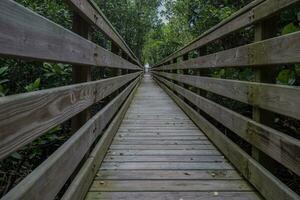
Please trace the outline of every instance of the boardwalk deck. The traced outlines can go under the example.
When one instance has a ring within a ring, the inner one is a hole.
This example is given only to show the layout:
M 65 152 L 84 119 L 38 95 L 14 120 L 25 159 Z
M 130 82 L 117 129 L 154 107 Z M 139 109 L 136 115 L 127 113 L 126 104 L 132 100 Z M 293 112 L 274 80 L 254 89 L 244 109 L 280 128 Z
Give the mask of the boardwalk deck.
M 87 195 L 86 199 L 91 200 L 102 199 L 113 200 L 111 199 L 150 200 L 154 199 L 163 200 L 171 200 L 175 199 L 180 200 L 195 200 L 200 199 L 211 200 L 209 199 L 218 200 L 222 199 L 229 200 L 256 200 L 261 199 L 254 190 L 237 172 L 207 138 L 192 122 L 168 96 L 163 90 L 159 88 L 149 76 L 145 76 L 143 81 L 131 106 L 128 111 L 118 132 L 95 178 Z

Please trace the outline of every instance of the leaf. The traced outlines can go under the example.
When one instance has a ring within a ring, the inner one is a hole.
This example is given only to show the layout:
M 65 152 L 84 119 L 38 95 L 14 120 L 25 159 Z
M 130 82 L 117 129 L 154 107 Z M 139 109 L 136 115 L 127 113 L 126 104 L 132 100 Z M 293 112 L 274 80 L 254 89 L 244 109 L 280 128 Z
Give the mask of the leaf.
M 289 69 L 285 69 L 281 71 L 277 77 L 277 79 L 276 79 L 278 84 L 291 85 L 293 85 L 295 83 L 296 79 L 295 71 Z
M 0 76 L 5 76 L 7 73 L 8 67 L 1 67 L 0 70 Z
M 0 84 L 2 84 L 10 81 L 7 79 L 3 79 L 5 80 L 0 80 Z
M 16 152 L 12 154 L 11 157 L 16 158 L 14 159 L 21 160 L 22 159 L 22 155 Z
M 282 35 L 285 35 L 291 33 L 296 32 L 300 30 L 300 27 L 295 25 L 294 23 L 291 23 L 287 25 L 283 28 L 282 33 Z

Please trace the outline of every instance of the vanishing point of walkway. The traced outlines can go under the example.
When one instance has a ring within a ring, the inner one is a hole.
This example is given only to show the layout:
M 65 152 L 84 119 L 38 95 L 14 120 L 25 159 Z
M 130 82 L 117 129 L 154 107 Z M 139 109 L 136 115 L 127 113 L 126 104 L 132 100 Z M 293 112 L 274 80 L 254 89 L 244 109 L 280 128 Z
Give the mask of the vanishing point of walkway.
M 98 199 L 113 200 L 125 199 L 132 200 L 217 200 L 255 200 L 260 199 L 250 186 L 241 177 L 228 161 L 227 161 L 208 139 L 193 123 L 185 114 L 156 83 L 152 80 L 150 76 L 146 75 L 135 97 L 109 150 L 103 163 L 98 172 L 87 196 L 87 200 L 94 200 Z

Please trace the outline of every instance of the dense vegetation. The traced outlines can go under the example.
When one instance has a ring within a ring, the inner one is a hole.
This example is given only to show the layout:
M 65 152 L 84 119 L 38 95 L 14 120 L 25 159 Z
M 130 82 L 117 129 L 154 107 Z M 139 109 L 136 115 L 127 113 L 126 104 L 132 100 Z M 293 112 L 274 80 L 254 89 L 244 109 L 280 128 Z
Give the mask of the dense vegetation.
M 95 0 L 101 9 L 134 52 L 144 63 L 154 64 L 189 42 L 196 37 L 232 14 L 250 2 L 250 0 L 128 0 Z M 3 96 L 49 88 L 70 84 L 72 80 L 71 75 L 72 70 L 71 65 L 36 62 L 8 59 L 0 59 L 0 97 Z M 10 157 L 0 162 L 0 196 L 5 193 L 29 173 L 44 160 L 70 136 L 69 123 L 67 123 L 50 131 L 44 136 L 14 154 Z M 18 2 L 53 21 L 69 29 L 72 29 L 72 13 L 63 0 L 15 0 Z M 220 40 L 207 47 L 207 53 L 215 52 L 219 50 L 226 49 L 239 45 L 248 43 L 253 40 L 253 29 L 248 29 L 228 36 L 228 40 Z M 285 34 L 300 30 L 300 8 L 295 8 L 282 14 L 278 21 L 278 35 Z M 295 85 L 300 85 L 300 65 L 292 66 L 278 66 L 275 81 L 280 84 Z M 220 69 L 208 72 L 207 76 L 253 81 L 254 75 L 251 69 L 240 70 L 232 69 Z M 290 134 L 292 133 L 294 137 L 300 137 L 300 126 L 298 121 L 278 117 L 277 120 L 278 128 L 282 130 L 288 129 Z M 109 48 L 109 44 L 96 28 L 92 39 L 104 48 Z M 248 108 L 236 103 L 226 104 L 244 114 L 249 116 Z M 102 74 L 93 79 L 103 78 L 106 74 Z M 221 103 L 223 99 L 210 97 Z M 109 74 L 109 69 L 104 72 Z

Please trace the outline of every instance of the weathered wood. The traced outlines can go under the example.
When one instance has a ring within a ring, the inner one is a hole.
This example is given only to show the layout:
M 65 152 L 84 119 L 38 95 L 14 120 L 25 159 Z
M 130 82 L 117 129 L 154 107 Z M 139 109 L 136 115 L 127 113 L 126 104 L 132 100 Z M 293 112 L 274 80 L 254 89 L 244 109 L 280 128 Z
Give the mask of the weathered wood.
M 254 36 L 255 41 L 259 41 L 271 38 L 276 36 L 279 19 L 280 17 L 276 16 L 268 19 L 260 23 L 255 25 L 254 28 L 255 35 Z M 277 69 L 273 66 L 263 66 L 259 67 L 254 67 L 254 78 L 255 82 L 276 83 Z M 253 106 L 252 115 L 253 120 L 268 126 L 272 127 L 276 117 L 275 113 L 265 110 L 258 108 L 260 107 Z M 276 163 L 271 159 L 260 151 L 260 150 L 253 146 L 252 147 L 252 157 L 254 158 L 265 167 L 267 166 L 267 170 L 275 169 Z
M 125 155 L 119 156 L 115 155 L 113 156 L 107 156 L 105 160 L 107 162 L 155 162 L 203 162 L 224 162 L 226 161 L 223 156 L 214 156 L 208 155 L 210 156 L 205 155 L 197 156 L 188 156 L 184 155 L 182 156 L 178 155 L 172 156 L 161 156 L 157 155 L 153 156 L 123 156 Z
M 142 69 L 140 67 L 127 61 L 119 56 L 112 53 L 93 43 L 70 31 L 33 12 L 17 3 L 11 0 L 2 0 L 0 3 L 1 10 L 0 17 L 0 29 L 1 31 L 0 38 L 1 43 L 0 48 L 0 55 L 17 58 L 23 58 L 39 60 L 75 64 L 91 66 L 98 66 L 138 70 Z
M 213 41 L 221 38 L 229 34 L 258 22 L 265 19 L 267 17 L 273 15 L 281 10 L 290 6 L 298 2 L 298 0 L 258 0 L 254 1 L 234 14 L 230 17 L 204 33 L 194 40 L 189 44 L 169 56 L 155 66 L 159 66 L 175 58 L 185 54 L 191 51 L 199 48 Z
M 126 155 L 124 156 L 131 155 L 165 155 L 163 156 L 170 155 L 211 155 L 220 155 L 220 153 L 216 150 L 114 150 L 109 152 L 106 154 L 110 156 L 115 155 Z
M 257 148 L 294 172 L 300 176 L 300 141 L 287 135 L 263 125 L 226 108 L 220 105 L 198 95 L 186 89 L 174 84 L 171 82 L 161 78 L 157 78 L 161 81 L 167 85 L 179 94 L 183 96 L 195 105 L 212 117 L 234 132 L 242 138 Z
M 104 162 L 101 166 L 100 171 L 103 170 L 201 170 L 205 169 L 209 170 L 214 169 L 212 170 L 229 169 L 233 169 L 231 165 L 227 163 L 213 163 L 209 162 L 207 163 L 203 162 L 199 163 L 195 162 L 194 163 L 188 162 L 187 163 L 183 162 L 171 162 L 173 163 L 159 162 L 152 163 L 150 162 L 107 162 L 109 163 Z
M 92 80 L 91 75 L 91 66 L 87 66 L 73 65 L 72 68 L 72 80 L 74 84 L 79 83 L 88 82 Z M 91 40 L 91 37 L 90 26 L 84 21 L 85 20 L 75 13 L 73 13 L 72 31 L 84 38 Z M 91 116 L 91 110 L 88 108 L 83 111 L 72 118 L 71 123 L 71 130 L 73 133 L 75 132 L 89 120 Z
M 234 170 L 183 170 L 182 169 L 178 170 L 123 170 L 118 171 L 112 170 L 101 170 L 97 173 L 96 180 L 139 180 L 146 180 L 144 179 L 153 180 L 159 180 L 163 179 L 174 180 L 181 180 L 179 179 L 188 180 L 196 180 L 203 179 L 212 180 L 216 179 L 219 180 L 223 179 L 228 180 L 228 179 L 232 180 L 233 179 L 238 180 L 242 179 L 240 175 Z M 199 162 L 198 165 L 202 165 Z
M 217 192 L 219 193 L 213 192 L 89 192 L 86 199 L 89 200 L 121 200 L 119 199 L 126 200 L 163 200 L 169 199 L 171 200 L 175 199 L 194 200 L 214 200 L 218 199 L 227 200 L 258 200 L 260 199 L 255 193 L 251 192 Z
M 170 73 L 158 72 L 153 73 L 166 78 L 178 81 L 199 88 L 236 100 L 262 108 L 271 111 L 298 119 L 300 119 L 300 109 L 294 109 L 300 107 L 300 88 L 296 86 L 287 86 L 281 85 L 269 84 L 250 82 L 231 80 L 220 79 L 216 78 L 202 77 L 187 75 L 179 75 Z
M 122 38 L 102 12 L 98 7 L 96 3 L 92 0 L 66 0 L 67 3 L 79 14 L 89 23 L 94 25 L 99 28 L 102 33 L 111 40 L 127 54 L 131 59 L 135 61 L 135 63 L 141 66 L 141 65 L 138 60 L 135 56 L 134 54 Z
M 57 194 L 61 189 L 74 171 L 97 137 L 101 135 L 106 126 L 113 117 L 139 80 L 140 79 L 136 79 L 120 94 L 92 118 L 80 129 L 66 142 L 45 161 L 15 187 L 7 194 L 3 198 L 3 200 L 13 200 L 20 199 L 24 200 L 41 199 L 47 200 L 54 199 Z
M 167 93 L 185 112 L 205 133 L 224 154 L 251 184 L 252 183 L 262 196 L 268 200 L 272 200 L 291 199 L 296 200 L 300 197 L 269 172 L 258 163 L 229 139 L 221 132 L 214 126 L 203 117 L 184 102 L 162 83 L 158 82 L 158 83 Z
M 300 63 L 300 58 L 299 54 L 300 50 L 300 31 L 295 33 L 289 34 L 266 40 L 227 50 L 192 59 L 174 64 L 169 65 L 165 65 L 154 69 L 155 70 L 190 69 L 208 68 L 231 67 L 248 67 L 266 65 L 285 64 Z
M 213 191 L 211 192 L 220 191 L 252 191 L 252 189 L 245 181 L 237 180 L 190 180 L 186 181 L 182 180 L 170 181 L 164 180 L 155 181 L 149 180 L 136 181 L 110 180 L 105 181 L 94 181 L 91 187 L 90 191 L 103 191 L 101 192 L 108 191 L 139 191 L 143 192 L 148 191 Z
M 211 150 L 216 148 L 214 146 L 210 144 L 206 145 L 168 145 L 144 145 L 146 144 L 140 145 L 124 145 L 117 144 L 119 145 L 114 144 L 109 148 L 112 150 L 130 150 L 134 149 L 141 150 L 164 150 L 162 149 L 178 150 L 182 149 L 191 150 L 199 149 L 206 150 Z
M 80 112 L 109 95 L 125 84 L 137 77 L 140 73 L 131 74 L 87 83 L 68 86 L 16 95 L 4 97 L 0 98 L 0 125 L 1 129 L 0 134 L 0 158 L 7 156 L 7 155 L 32 141 L 39 136 L 54 127 L 55 127 Z
M 183 130 L 170 129 L 170 127 L 165 127 L 163 123 L 155 123 L 155 126 L 145 125 L 147 129 L 143 131 L 144 120 L 141 120 L 133 125 L 137 127 L 133 133 L 130 129 L 120 129 L 111 145 L 106 157 L 99 170 L 92 186 L 90 192 L 102 192 L 110 190 L 115 192 L 126 191 L 130 192 L 131 196 L 146 191 L 150 191 L 154 193 L 161 191 L 172 191 L 176 194 L 181 191 L 209 191 L 216 193 L 227 190 L 219 188 L 226 183 L 230 182 L 228 187 L 235 191 L 234 185 L 232 181 L 240 181 L 237 187 L 241 186 L 238 190 L 246 190 L 240 184 L 249 186 L 249 191 L 253 190 L 234 170 L 224 157 L 215 149 L 204 150 L 210 143 L 199 129 L 198 133 L 201 137 L 187 136 L 192 133 L 196 135 L 197 129 L 192 124 L 184 128 L 192 127 L 192 129 Z M 179 119 L 173 118 L 174 122 L 183 118 L 184 114 L 172 101 L 165 101 L 167 95 L 163 93 L 163 90 L 154 85 L 149 76 L 145 76 L 142 84 L 137 93 L 137 95 L 127 113 L 125 119 L 134 117 L 138 119 L 146 117 L 148 113 L 152 113 L 151 107 L 162 107 L 162 110 L 156 109 L 156 116 L 165 115 L 163 107 L 177 115 L 182 115 Z M 136 115 L 132 110 L 137 111 L 142 109 L 145 113 L 140 116 Z M 147 134 L 152 134 L 156 131 L 163 134 L 159 135 L 151 136 L 149 141 Z M 182 132 L 185 136 L 172 135 L 174 130 L 176 134 Z M 143 101 L 144 107 L 136 106 L 137 101 L 141 104 Z M 125 120 L 121 126 L 124 127 L 129 122 Z M 136 136 L 139 135 L 140 139 L 128 139 Z M 148 104 L 150 99 L 157 105 Z M 175 195 L 175 199 L 180 199 L 181 195 Z M 245 195 L 240 194 L 242 198 Z M 187 138 L 192 140 L 185 140 Z M 196 149 L 190 149 L 191 147 Z
M 83 199 L 88 191 L 89 187 L 93 180 L 98 168 L 99 168 L 111 143 L 118 129 L 133 98 L 138 87 L 137 85 L 124 104 L 116 116 L 105 131 L 99 142 L 97 144 L 92 152 L 89 156 L 85 163 L 72 182 L 63 196 L 61 200 L 79 200 Z

